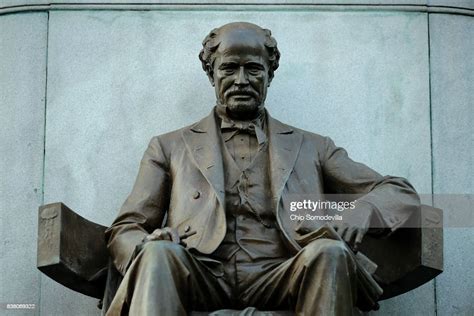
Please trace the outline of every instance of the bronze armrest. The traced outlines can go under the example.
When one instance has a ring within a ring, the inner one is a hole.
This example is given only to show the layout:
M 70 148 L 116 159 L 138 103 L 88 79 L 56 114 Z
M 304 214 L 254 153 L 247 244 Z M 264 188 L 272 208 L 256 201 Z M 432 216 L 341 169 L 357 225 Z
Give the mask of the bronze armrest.
M 37 267 L 42 272 L 54 280 L 73 290 L 92 297 L 103 298 L 107 274 L 108 252 L 106 248 L 104 233 L 106 227 L 87 220 L 77 214 L 62 203 L 54 203 L 39 207 L 38 240 Z

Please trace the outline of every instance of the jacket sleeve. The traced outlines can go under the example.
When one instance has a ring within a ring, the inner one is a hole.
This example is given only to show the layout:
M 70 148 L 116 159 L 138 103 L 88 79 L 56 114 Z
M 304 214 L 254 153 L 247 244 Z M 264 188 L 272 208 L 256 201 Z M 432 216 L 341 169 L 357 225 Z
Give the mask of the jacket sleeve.
M 336 147 L 332 139 L 325 137 L 325 154 L 323 158 L 322 167 L 325 187 L 325 191 L 337 194 L 354 194 L 360 196 L 355 203 L 355 207 L 352 211 L 356 212 L 362 208 L 370 208 L 371 223 L 369 232 L 380 234 L 388 234 L 394 231 L 408 220 L 411 214 L 420 210 L 420 200 L 415 190 L 409 182 L 404 178 L 388 176 L 383 176 L 363 164 L 356 162 L 349 158 L 347 153 L 342 147 Z
M 136 247 L 142 243 L 143 238 L 157 228 L 161 226 L 169 205 L 169 197 L 170 183 L 169 164 L 162 149 L 158 138 L 154 137 L 150 142 L 141 161 L 137 178 L 130 194 L 121 208 L 118 216 L 109 228 L 105 231 L 107 246 L 113 261 L 118 270 L 123 276 L 131 263 Z

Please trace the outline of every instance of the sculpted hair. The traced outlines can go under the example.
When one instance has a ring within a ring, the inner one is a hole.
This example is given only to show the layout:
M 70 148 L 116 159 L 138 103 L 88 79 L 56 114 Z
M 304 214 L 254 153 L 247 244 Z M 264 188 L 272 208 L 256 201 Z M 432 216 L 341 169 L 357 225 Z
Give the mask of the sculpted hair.
M 213 76 L 213 65 L 215 57 L 213 57 L 214 53 L 218 49 L 220 42 L 219 37 L 221 28 L 215 28 L 206 36 L 202 43 L 203 47 L 199 54 L 199 58 L 201 61 L 203 70 L 211 77 Z M 271 30 L 259 28 L 264 33 L 265 39 L 264 45 L 269 53 L 269 60 L 270 64 L 269 71 L 269 75 L 270 79 L 274 77 L 274 73 L 279 66 L 280 53 L 277 46 L 277 42 L 274 37 L 270 36 L 272 35 Z

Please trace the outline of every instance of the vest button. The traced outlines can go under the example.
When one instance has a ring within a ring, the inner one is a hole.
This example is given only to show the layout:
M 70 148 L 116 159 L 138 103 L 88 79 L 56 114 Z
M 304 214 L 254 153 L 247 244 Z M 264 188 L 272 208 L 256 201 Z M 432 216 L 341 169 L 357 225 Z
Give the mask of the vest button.
M 198 199 L 200 197 L 200 193 L 201 192 L 198 191 L 194 192 L 193 197 L 194 199 Z

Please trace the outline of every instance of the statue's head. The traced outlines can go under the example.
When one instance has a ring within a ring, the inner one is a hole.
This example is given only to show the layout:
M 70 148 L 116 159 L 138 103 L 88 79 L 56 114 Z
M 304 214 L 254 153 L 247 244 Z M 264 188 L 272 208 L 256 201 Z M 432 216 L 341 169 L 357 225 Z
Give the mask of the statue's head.
M 207 74 L 211 83 L 215 88 L 217 102 L 226 107 L 227 113 L 234 118 L 241 119 L 248 119 L 254 117 L 263 106 L 267 92 L 274 75 L 274 71 L 278 68 L 280 55 L 276 41 L 271 35 L 270 30 L 264 29 L 254 24 L 242 22 L 237 22 L 224 25 L 211 31 L 203 41 L 203 48 L 199 55 L 203 68 Z

